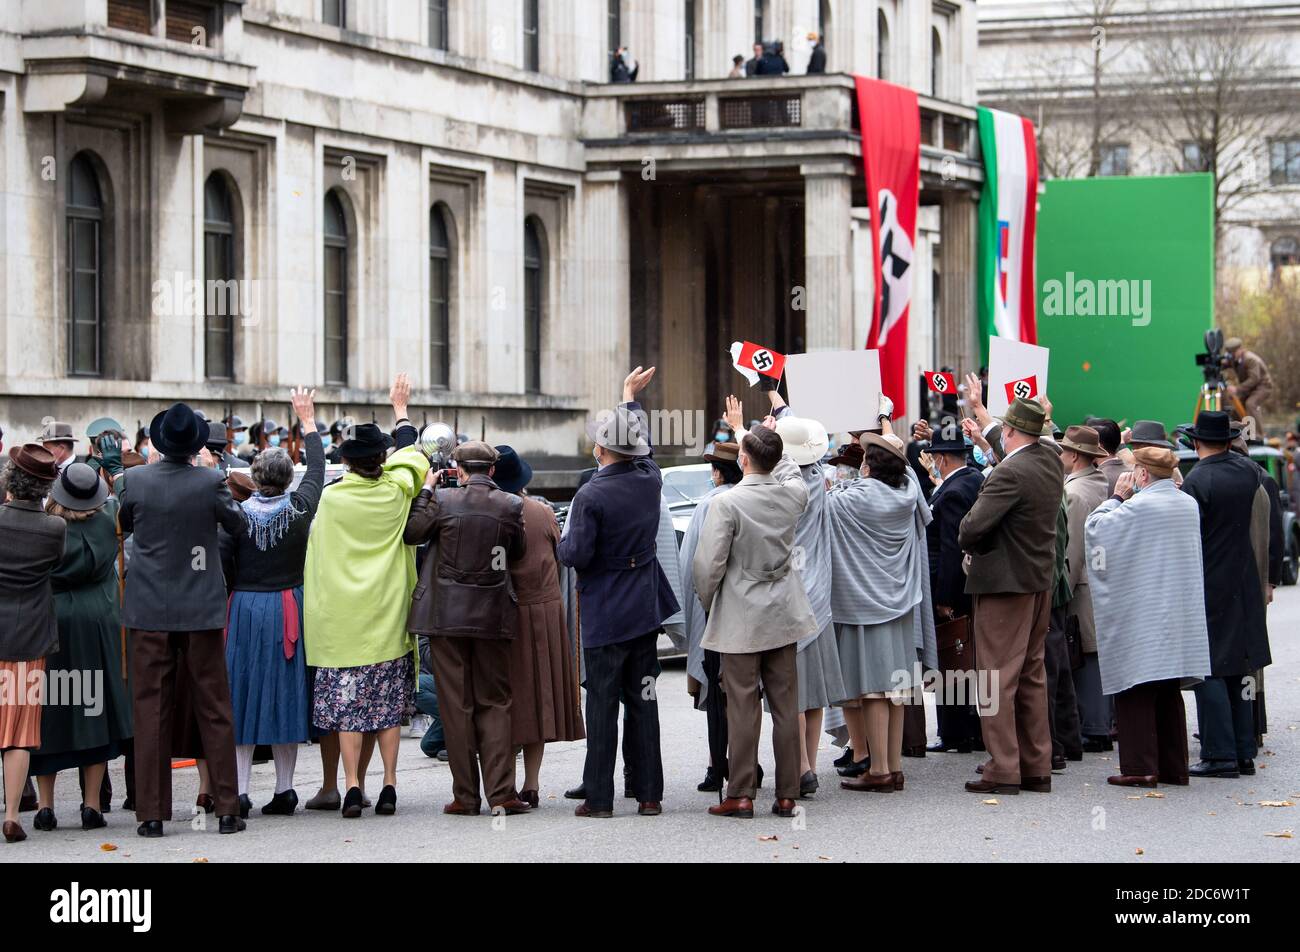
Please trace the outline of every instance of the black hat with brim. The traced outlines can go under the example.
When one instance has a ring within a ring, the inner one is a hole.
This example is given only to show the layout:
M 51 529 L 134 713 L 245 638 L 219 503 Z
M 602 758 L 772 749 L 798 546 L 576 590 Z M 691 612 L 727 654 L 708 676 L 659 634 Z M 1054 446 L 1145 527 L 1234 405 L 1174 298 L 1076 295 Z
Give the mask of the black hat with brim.
M 178 403 L 153 417 L 149 429 L 150 439 L 153 446 L 165 455 L 191 457 L 203 449 L 208 438 L 208 427 L 200 421 L 191 408 L 183 403 Z
M 499 488 L 507 492 L 518 493 L 530 483 L 533 476 L 533 470 L 526 460 L 522 459 L 513 448 L 508 445 L 495 446 L 499 455 L 495 463 L 495 470 L 492 478 Z
M 390 445 L 389 440 L 379 427 L 372 423 L 359 424 L 353 429 L 351 437 L 343 442 L 339 448 L 339 455 L 344 458 L 363 458 L 383 455 Z
M 1195 425 L 1184 425 L 1177 428 L 1177 432 L 1184 435 L 1194 441 L 1227 444 L 1233 439 L 1229 414 L 1223 411 L 1202 411 L 1197 416 Z
M 96 470 L 84 463 L 74 462 L 65 468 L 51 488 L 50 495 L 53 501 L 67 509 L 75 511 L 93 511 L 102 506 L 109 496 L 109 486 Z

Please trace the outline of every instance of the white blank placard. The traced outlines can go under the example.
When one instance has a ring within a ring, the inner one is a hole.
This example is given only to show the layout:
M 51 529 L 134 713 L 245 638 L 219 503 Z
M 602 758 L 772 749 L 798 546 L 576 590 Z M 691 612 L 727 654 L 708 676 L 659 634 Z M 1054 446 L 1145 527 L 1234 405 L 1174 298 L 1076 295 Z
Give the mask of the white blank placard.
M 993 336 L 989 339 L 989 362 L 988 391 L 983 399 L 991 416 L 998 417 L 1004 415 L 1010 404 L 1006 390 L 1007 383 L 1033 376 L 1037 378 L 1037 392 L 1039 396 L 1047 394 L 1049 358 L 1049 348 Z
M 785 374 L 792 412 L 798 416 L 817 420 L 831 433 L 871 429 L 877 426 L 881 385 L 879 354 L 878 350 L 849 350 L 787 355 Z

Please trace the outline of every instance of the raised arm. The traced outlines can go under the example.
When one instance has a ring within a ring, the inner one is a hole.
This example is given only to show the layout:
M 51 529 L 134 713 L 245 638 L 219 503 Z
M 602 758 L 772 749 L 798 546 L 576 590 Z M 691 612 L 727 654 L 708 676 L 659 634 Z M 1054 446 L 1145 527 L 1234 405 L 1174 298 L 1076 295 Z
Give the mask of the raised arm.
M 305 388 L 295 388 L 291 393 L 291 402 L 302 427 L 307 468 L 296 492 L 308 512 L 314 515 L 317 509 L 324 483 L 325 461 L 323 445 L 316 427 L 314 412 L 314 390 L 309 391 Z

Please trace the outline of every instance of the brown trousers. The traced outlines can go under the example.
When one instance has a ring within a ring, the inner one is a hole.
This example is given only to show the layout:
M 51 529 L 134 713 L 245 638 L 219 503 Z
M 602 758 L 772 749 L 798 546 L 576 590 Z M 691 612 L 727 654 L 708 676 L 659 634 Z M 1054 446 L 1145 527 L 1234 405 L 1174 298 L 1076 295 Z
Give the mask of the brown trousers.
M 510 641 L 506 639 L 431 636 L 429 640 L 440 713 L 453 781 L 453 797 L 464 809 L 481 809 L 480 788 L 480 761 L 482 769 L 482 784 L 490 808 L 516 799 L 514 752 L 511 737 Z
M 983 737 L 989 756 L 982 775 L 985 780 L 1005 784 L 1019 784 L 1025 777 L 1039 778 L 1051 776 L 1051 742 L 1045 672 L 1045 643 L 1050 614 L 1050 592 L 1034 593 L 983 594 L 975 596 L 974 619 L 977 664 L 981 677 L 989 677 L 990 705 L 979 710 Z
M 134 740 L 136 784 L 136 813 L 139 821 L 172 820 L 172 758 L 175 696 L 178 679 L 185 679 L 208 768 L 216 816 L 238 814 L 238 804 L 232 709 L 222 630 L 163 632 L 132 629 L 129 633 L 130 686 L 133 694 Z
M 1118 733 L 1120 770 L 1122 774 L 1132 776 L 1157 776 L 1161 783 L 1185 782 L 1188 778 L 1188 745 L 1185 708 L 1178 679 L 1172 679 L 1140 684 L 1114 695 Z
M 725 693 L 729 744 L 727 797 L 755 797 L 757 788 L 757 764 L 763 709 L 759 686 L 762 681 L 762 696 L 766 697 L 773 724 L 772 740 L 776 765 L 775 772 L 776 798 L 795 799 L 799 796 L 800 749 L 796 647 L 793 643 L 781 648 L 755 653 L 722 655 L 722 685 Z

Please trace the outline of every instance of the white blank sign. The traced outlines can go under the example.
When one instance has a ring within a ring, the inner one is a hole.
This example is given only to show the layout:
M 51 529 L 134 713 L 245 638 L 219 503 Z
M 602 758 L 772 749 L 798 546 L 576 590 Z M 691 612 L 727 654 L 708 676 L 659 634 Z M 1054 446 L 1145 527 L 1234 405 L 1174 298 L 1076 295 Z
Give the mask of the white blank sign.
M 784 371 L 792 411 L 796 416 L 818 420 L 829 433 L 874 429 L 877 425 L 881 384 L 878 350 L 849 350 L 787 355 Z
M 1036 377 L 1037 393 L 1039 397 L 1047 393 L 1049 358 L 1048 348 L 999 337 L 991 336 L 989 342 L 989 362 L 988 391 L 984 401 L 990 414 L 995 417 L 1003 416 L 1010 405 L 1006 384 L 1030 377 Z

